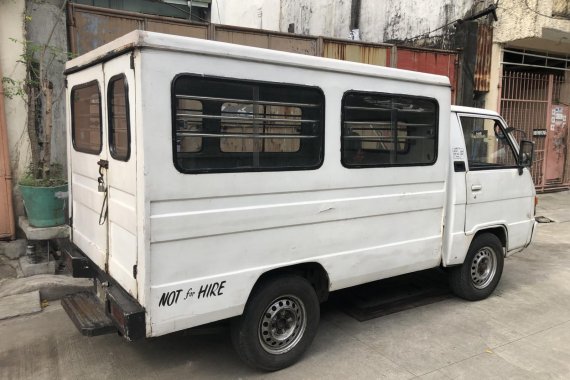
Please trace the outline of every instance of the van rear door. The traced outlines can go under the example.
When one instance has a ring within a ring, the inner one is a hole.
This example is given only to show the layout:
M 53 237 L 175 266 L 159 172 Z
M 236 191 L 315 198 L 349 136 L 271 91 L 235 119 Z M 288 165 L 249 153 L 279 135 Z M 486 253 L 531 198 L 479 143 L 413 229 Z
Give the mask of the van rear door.
M 135 91 L 134 73 L 130 66 L 130 55 L 123 55 L 112 60 L 83 70 L 68 77 L 70 120 L 72 142 L 69 149 L 70 165 L 70 183 L 72 202 L 71 216 L 72 220 L 73 241 L 98 267 L 107 272 L 127 291 L 136 299 L 137 295 L 136 268 L 137 263 L 136 216 L 136 155 L 134 125 L 134 101 Z
M 107 192 L 108 196 L 108 272 L 123 288 L 136 298 L 137 294 L 137 237 L 136 188 L 137 184 L 136 171 L 135 116 L 134 100 L 135 96 L 135 85 L 134 72 L 130 67 L 130 55 L 123 55 L 104 64 L 104 73 L 106 84 L 106 105 L 108 117 L 106 129 L 108 137 L 105 142 L 108 146 Z
M 108 154 L 105 142 L 107 135 L 104 127 L 106 114 L 104 103 L 104 80 L 102 64 L 98 64 L 73 75 L 68 76 L 68 102 L 67 106 L 70 129 L 68 135 L 72 143 L 68 144 L 69 174 L 69 183 L 71 191 L 71 211 L 72 241 L 99 267 L 105 270 L 107 259 L 107 222 L 104 216 L 106 209 L 106 196 L 103 190 L 104 182 L 98 182 L 99 178 L 104 179 L 105 171 L 102 165 L 107 160 Z

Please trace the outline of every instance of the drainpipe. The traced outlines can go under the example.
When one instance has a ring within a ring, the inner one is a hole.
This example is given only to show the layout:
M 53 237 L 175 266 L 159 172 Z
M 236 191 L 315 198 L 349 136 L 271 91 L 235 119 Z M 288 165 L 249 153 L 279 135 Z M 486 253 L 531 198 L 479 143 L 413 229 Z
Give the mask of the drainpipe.
M 7 128 L 5 115 L 4 96 L 3 86 L 0 83 L 0 149 L 1 153 L 0 162 L 4 167 L 0 167 L 0 185 L 2 184 L 1 177 L 3 176 L 5 180 L 5 188 L 0 188 L 0 203 L 2 200 L 2 193 L 5 193 L 7 211 L 7 215 L 0 215 L 0 218 L 5 218 L 5 221 L 0 221 L 0 225 L 6 224 L 7 228 L 7 231 L 0 231 L 0 237 L 12 240 L 15 238 L 15 230 L 12 195 L 12 179 L 10 167 L 10 162 L 8 149 Z M 2 70 L 0 65 L 0 78 L 2 78 Z

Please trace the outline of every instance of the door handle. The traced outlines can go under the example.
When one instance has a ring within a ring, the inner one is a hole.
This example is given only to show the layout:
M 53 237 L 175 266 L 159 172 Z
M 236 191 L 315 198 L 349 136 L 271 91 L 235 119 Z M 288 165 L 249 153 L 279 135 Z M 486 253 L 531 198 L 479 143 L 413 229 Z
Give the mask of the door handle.
M 471 188 L 472 191 L 478 191 L 482 190 L 482 185 L 472 185 Z

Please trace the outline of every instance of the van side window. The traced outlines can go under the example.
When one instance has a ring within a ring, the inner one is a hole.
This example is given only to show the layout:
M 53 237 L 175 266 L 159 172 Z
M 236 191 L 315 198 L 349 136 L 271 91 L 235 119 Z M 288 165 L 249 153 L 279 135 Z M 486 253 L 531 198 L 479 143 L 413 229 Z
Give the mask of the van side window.
M 88 83 L 74 86 L 71 91 L 72 140 L 75 151 L 92 154 L 100 154 L 102 147 L 102 130 L 101 107 L 101 97 L 98 82 L 94 81 Z
M 179 75 L 173 83 L 173 137 L 174 163 L 179 171 L 189 173 L 316 169 L 322 164 L 324 149 L 324 96 L 321 90 L 314 87 L 186 75 Z
M 128 161 L 130 154 L 130 124 L 129 111 L 128 86 L 125 75 L 121 74 L 110 79 L 108 87 L 108 94 L 107 98 L 108 104 L 108 111 L 109 145 L 111 156 L 115 159 L 123 161 Z
M 343 166 L 351 168 L 408 165 L 430 165 L 436 162 L 437 154 L 438 107 L 435 99 L 390 94 L 357 92 L 353 91 L 345 93 L 342 102 L 342 155 L 341 159 Z
M 501 125 L 500 121 L 488 118 L 461 116 L 460 118 L 467 151 L 469 170 L 475 170 L 512 167 L 517 167 L 516 156 L 507 135 Z

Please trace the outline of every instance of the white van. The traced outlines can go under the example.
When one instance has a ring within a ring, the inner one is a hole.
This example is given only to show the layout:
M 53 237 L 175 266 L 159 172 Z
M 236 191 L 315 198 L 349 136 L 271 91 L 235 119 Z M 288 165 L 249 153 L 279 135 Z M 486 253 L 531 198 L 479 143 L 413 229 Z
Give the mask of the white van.
M 75 276 L 97 278 L 97 295 L 83 294 L 67 297 L 62 304 L 84 335 L 96 335 L 117 328 L 127 339 L 158 336 L 227 318 L 232 318 L 232 337 L 240 357 L 249 364 L 265 370 L 276 370 L 294 363 L 311 343 L 319 322 L 319 304 L 333 291 L 380 279 L 435 267 L 448 268 L 452 290 L 469 301 L 489 297 L 501 277 L 504 257 L 529 245 L 534 229 L 535 191 L 528 167 L 532 162 L 533 143 L 524 140 L 519 147 L 501 116 L 491 111 L 451 106 L 449 81 L 446 77 L 137 30 L 66 63 L 71 237 L 69 260 Z

